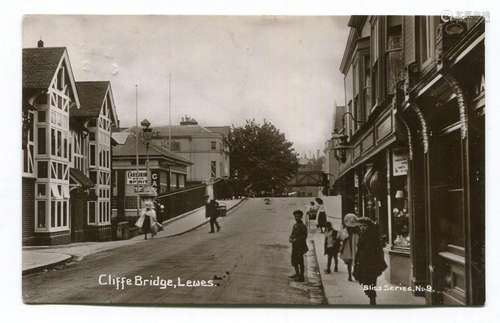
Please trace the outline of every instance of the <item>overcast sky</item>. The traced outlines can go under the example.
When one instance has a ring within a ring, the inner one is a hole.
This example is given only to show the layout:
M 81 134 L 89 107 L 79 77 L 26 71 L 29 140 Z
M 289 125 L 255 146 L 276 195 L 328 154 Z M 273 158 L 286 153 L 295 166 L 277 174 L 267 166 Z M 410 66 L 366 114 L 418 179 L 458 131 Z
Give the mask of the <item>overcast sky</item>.
M 190 115 L 203 126 L 243 125 L 246 119 L 254 118 L 259 121 L 268 119 L 284 132 L 299 153 L 310 153 L 323 148 L 331 128 L 334 103 L 344 103 L 343 79 L 339 66 L 348 36 L 347 17 L 301 17 L 247 16 L 243 17 L 213 16 L 26 16 L 23 23 L 23 47 L 35 47 L 38 39 L 42 38 L 46 47 L 61 46 L 67 47 L 76 81 L 110 80 L 121 126 L 135 125 L 135 83 L 139 89 L 139 121 L 147 117 L 154 126 L 168 124 L 168 74 L 172 76 L 172 123 L 177 124 L 183 115 Z

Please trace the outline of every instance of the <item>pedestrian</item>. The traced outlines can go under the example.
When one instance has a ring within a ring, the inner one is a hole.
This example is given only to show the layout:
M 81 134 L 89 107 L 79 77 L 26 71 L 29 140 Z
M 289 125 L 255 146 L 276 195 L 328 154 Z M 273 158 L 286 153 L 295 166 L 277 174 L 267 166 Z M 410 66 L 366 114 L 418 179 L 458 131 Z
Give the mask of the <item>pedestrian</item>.
M 309 206 L 307 206 L 307 212 L 306 210 L 307 219 L 306 217 L 307 223 L 307 227 L 309 231 L 310 228 L 310 222 L 316 220 L 317 212 L 317 208 L 314 201 L 311 201 Z
M 304 273 L 304 255 L 308 250 L 306 239 L 307 239 L 307 229 L 305 225 L 302 220 L 303 214 L 302 210 L 296 210 L 292 212 L 296 222 L 293 227 L 291 234 L 288 241 L 292 244 L 291 263 L 295 270 L 295 274 L 289 277 L 299 282 L 305 282 Z
M 153 237 L 157 232 L 156 223 L 157 225 L 156 213 L 153 207 L 154 206 L 152 201 L 146 201 L 139 217 L 135 224 L 137 227 L 141 228 L 144 234 L 144 239 L 147 240 L 147 233 L 151 233 Z
M 317 210 L 317 227 L 321 229 L 320 230 L 323 234 L 327 219 L 326 210 L 322 200 L 321 198 L 317 198 L 315 199 L 318 205 Z
M 340 241 L 338 237 L 338 230 L 333 229 L 331 222 L 326 222 L 326 229 L 324 235 L 325 235 L 324 250 L 324 254 L 327 255 L 327 267 L 325 271 L 327 274 L 331 273 L 331 269 L 332 257 L 334 261 L 334 272 L 338 272 L 338 255 L 340 247 Z
M 347 213 L 343 219 L 344 227 L 340 234 L 340 238 L 342 242 L 342 245 L 340 251 L 340 256 L 342 260 L 346 263 L 348 272 L 348 281 L 352 281 L 352 267 L 357 251 L 357 246 L 359 238 L 359 232 L 357 218 L 355 214 L 351 213 Z
M 215 233 L 214 229 L 215 227 L 218 233 L 220 230 L 220 226 L 217 221 L 218 213 L 218 206 L 219 206 L 215 199 L 210 199 L 210 198 L 207 194 L 206 199 L 207 197 L 207 202 L 205 206 L 206 217 L 209 218 L 210 225 L 210 229 L 209 233 Z
M 358 219 L 360 235 L 358 245 L 358 249 L 355 260 L 353 276 L 363 287 L 365 294 L 369 297 L 370 305 L 376 305 L 376 292 L 375 288 L 377 283 L 377 279 L 387 267 L 384 258 L 384 256 L 380 240 L 378 226 L 373 220 L 367 217 L 363 217 Z

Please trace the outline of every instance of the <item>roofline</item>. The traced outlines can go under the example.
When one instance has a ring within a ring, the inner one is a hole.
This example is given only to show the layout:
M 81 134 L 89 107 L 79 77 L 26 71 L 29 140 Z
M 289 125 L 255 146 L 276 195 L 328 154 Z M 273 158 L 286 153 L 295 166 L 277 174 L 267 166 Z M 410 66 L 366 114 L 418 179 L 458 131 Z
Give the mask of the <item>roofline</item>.
M 49 87 L 53 84 L 54 80 L 57 76 L 57 72 L 61 66 L 66 57 L 67 61 L 68 74 L 70 77 L 72 82 L 70 82 L 73 90 L 74 96 L 78 110 L 81 107 L 77 89 L 76 88 L 76 82 L 69 57 L 69 54 L 66 47 L 41 47 L 44 48 L 62 48 L 64 51 L 58 64 L 56 70 L 50 83 L 49 82 Z
M 168 161 L 174 162 L 174 164 L 178 164 L 193 165 L 194 163 L 187 161 L 182 160 L 171 157 L 166 156 L 162 154 L 149 155 L 150 159 L 152 157 L 161 157 L 161 159 L 164 159 Z M 113 154 L 112 157 L 112 159 L 125 159 L 134 158 L 135 161 L 136 156 L 135 154 L 125 155 L 119 155 Z

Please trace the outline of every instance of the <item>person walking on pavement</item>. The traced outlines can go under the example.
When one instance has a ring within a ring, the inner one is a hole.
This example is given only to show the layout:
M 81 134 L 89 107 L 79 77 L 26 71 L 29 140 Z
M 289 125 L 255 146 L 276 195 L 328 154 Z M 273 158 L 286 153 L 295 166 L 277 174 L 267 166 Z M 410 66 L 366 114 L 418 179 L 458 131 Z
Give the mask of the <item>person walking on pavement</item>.
M 206 196 L 207 200 L 207 202 L 205 206 L 206 217 L 209 218 L 210 225 L 210 229 L 209 233 L 215 233 L 214 228 L 215 226 L 218 233 L 220 230 L 220 226 L 217 221 L 218 213 L 218 203 L 214 200 L 216 199 L 210 199 L 209 201 L 209 196 Z
M 137 227 L 142 228 L 144 235 L 144 239 L 147 240 L 147 234 L 151 232 L 153 238 L 157 231 L 155 227 L 157 223 L 156 217 L 156 213 L 153 207 L 154 206 L 152 201 L 146 201 L 139 217 L 135 224 Z
M 338 272 L 338 256 L 340 245 L 340 241 L 338 238 L 338 231 L 333 228 L 331 222 L 326 222 L 326 229 L 324 235 L 325 235 L 324 250 L 324 254 L 327 255 L 327 267 L 325 271 L 326 275 L 327 274 L 331 273 L 331 269 L 332 257 L 334 260 L 334 272 Z
M 345 215 L 343 222 L 344 222 L 344 228 L 341 232 L 340 237 L 342 244 L 340 251 L 340 256 L 342 260 L 346 263 L 348 271 L 348 281 L 352 281 L 352 266 L 357 252 L 357 248 L 359 237 L 359 233 L 358 226 L 357 217 L 354 213 L 349 213 Z
M 308 231 L 310 228 L 310 222 L 316 220 L 317 212 L 317 208 L 314 201 L 311 201 L 309 206 L 307 206 L 307 212 L 306 210 L 307 219 L 306 217 Z
M 363 286 L 363 290 L 370 300 L 370 305 L 376 305 L 376 293 L 375 288 L 377 283 L 377 279 L 387 267 L 384 258 L 382 247 L 380 241 L 379 233 L 377 224 L 371 219 L 367 217 L 363 217 L 358 219 L 360 235 L 358 245 L 358 251 L 355 259 L 353 276 Z
M 295 210 L 293 213 L 296 222 L 293 227 L 291 234 L 288 241 L 292 244 L 291 263 L 295 270 L 295 274 L 289 277 L 299 282 L 305 282 L 304 273 L 304 255 L 308 250 L 306 239 L 307 239 L 307 229 L 305 225 L 302 220 L 303 214 L 302 210 Z
M 321 233 L 323 233 L 327 220 L 326 210 L 322 200 L 321 198 L 317 198 L 315 199 L 318 205 L 317 212 L 317 227 L 320 228 Z

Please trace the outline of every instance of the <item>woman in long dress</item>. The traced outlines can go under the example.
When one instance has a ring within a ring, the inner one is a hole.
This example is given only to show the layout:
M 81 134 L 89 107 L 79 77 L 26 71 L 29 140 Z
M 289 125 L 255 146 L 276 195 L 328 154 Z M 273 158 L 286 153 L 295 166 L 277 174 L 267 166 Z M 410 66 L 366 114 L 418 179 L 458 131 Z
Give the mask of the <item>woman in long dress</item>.
M 151 232 L 152 238 L 156 234 L 157 230 L 157 220 L 156 213 L 153 207 L 154 206 L 152 201 L 146 201 L 139 217 L 135 225 L 140 228 L 141 228 L 144 234 L 144 239 L 147 240 L 147 234 Z
M 365 294 L 369 297 L 370 305 L 376 305 L 376 293 L 375 288 L 377 284 L 377 279 L 387 267 L 384 258 L 383 250 L 381 244 L 377 224 L 373 222 L 370 218 L 363 217 L 358 219 L 360 234 L 358 245 L 358 251 L 355 259 L 353 276 L 360 284 L 364 285 Z
M 319 230 L 323 233 L 325 228 L 326 228 L 327 217 L 326 213 L 326 209 L 321 198 L 317 198 L 315 199 L 318 205 L 317 214 L 317 227 L 321 229 Z
M 353 262 L 356 256 L 359 237 L 359 231 L 358 226 L 357 217 L 354 213 L 349 213 L 345 215 L 343 222 L 344 222 L 344 228 L 340 234 L 340 238 L 342 241 L 342 246 L 340 250 L 340 256 L 342 260 L 346 263 L 348 271 L 348 280 L 352 282 L 352 268 Z

